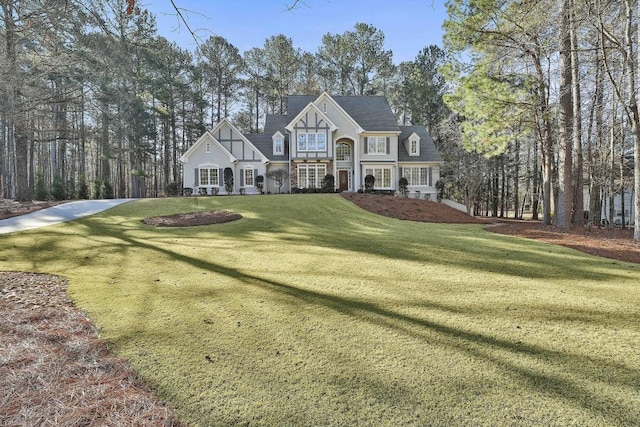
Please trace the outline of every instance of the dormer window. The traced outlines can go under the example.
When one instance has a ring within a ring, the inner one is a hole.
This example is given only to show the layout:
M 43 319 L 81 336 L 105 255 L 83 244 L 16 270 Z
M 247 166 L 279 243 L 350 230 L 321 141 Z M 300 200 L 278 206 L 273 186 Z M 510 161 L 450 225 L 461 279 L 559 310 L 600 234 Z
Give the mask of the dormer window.
M 283 135 L 279 132 L 277 132 L 273 137 L 273 154 L 276 155 L 284 155 L 284 139 Z
M 412 156 L 420 156 L 420 137 L 415 133 L 411 133 L 413 134 L 409 136 L 408 140 L 405 140 L 405 147 L 407 150 L 409 155 Z

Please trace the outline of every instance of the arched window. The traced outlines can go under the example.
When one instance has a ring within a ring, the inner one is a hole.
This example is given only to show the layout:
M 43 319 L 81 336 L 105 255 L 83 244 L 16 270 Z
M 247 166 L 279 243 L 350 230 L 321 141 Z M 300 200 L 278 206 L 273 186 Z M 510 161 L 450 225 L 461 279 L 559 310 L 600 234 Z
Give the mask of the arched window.
M 336 160 L 339 161 L 351 161 L 351 148 L 349 144 L 343 143 L 338 143 L 336 147 Z

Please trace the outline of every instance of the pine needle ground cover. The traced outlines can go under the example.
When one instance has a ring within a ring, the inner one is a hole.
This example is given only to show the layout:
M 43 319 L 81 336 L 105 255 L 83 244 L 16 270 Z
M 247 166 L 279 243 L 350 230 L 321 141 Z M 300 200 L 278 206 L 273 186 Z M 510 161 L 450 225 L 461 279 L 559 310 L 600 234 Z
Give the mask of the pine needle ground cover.
M 111 351 L 127 360 L 144 381 L 175 406 L 179 419 L 188 425 L 632 425 L 640 423 L 640 270 L 637 265 L 588 256 L 573 250 L 486 232 L 481 226 L 414 223 L 369 214 L 339 197 L 328 195 L 186 198 L 135 201 L 80 221 L 1 237 L 0 270 L 19 270 L 57 274 L 69 278 L 69 294 L 99 328 Z M 178 228 L 155 227 L 141 223 L 147 217 L 205 210 L 226 210 L 242 214 L 242 220 L 209 226 Z

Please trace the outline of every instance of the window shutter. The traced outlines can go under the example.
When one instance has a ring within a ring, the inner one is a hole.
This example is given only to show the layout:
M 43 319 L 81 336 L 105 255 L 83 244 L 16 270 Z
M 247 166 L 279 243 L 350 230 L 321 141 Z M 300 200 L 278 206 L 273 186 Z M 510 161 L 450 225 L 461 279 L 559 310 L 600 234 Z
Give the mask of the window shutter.
M 364 137 L 364 154 L 368 154 L 368 137 Z
M 255 182 L 257 175 L 258 177 L 258 169 L 254 169 L 253 174 L 254 184 L 255 186 Z
M 219 187 L 224 187 L 224 172 L 223 168 L 220 168 L 218 171 L 218 178 L 219 184 L 218 182 Z
M 195 181 L 194 179 L 195 185 L 193 186 L 198 187 L 200 185 L 199 182 L 199 169 L 197 168 L 195 168 L 195 175 L 194 173 Z
M 428 185 L 430 186 L 434 185 L 432 183 L 432 169 L 430 166 L 428 169 Z
M 390 154 L 390 139 L 388 136 L 386 139 L 386 154 Z
M 240 169 L 240 187 L 244 187 L 245 186 L 245 182 L 244 169 Z

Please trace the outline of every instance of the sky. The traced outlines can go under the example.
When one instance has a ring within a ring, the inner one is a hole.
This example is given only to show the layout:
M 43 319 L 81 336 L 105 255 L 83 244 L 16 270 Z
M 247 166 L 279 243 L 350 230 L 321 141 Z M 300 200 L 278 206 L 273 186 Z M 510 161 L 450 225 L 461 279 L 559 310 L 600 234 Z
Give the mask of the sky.
M 372 25 L 385 34 L 385 49 L 392 50 L 394 63 L 413 60 L 421 49 L 432 44 L 442 46 L 442 25 L 446 17 L 445 0 L 300 0 L 294 10 L 288 10 L 295 0 L 174 0 L 192 30 L 203 40 L 214 35 L 223 36 L 242 53 L 254 47 L 263 47 L 265 39 L 280 34 L 291 38 L 295 47 L 314 54 L 321 44 L 322 36 L 328 33 L 339 34 L 353 30 L 355 23 L 362 22 Z M 156 15 L 159 34 L 183 48 L 193 51 L 198 46 L 184 24 L 180 21 L 170 0 L 154 0 L 145 2 L 140 0 L 139 5 Z

